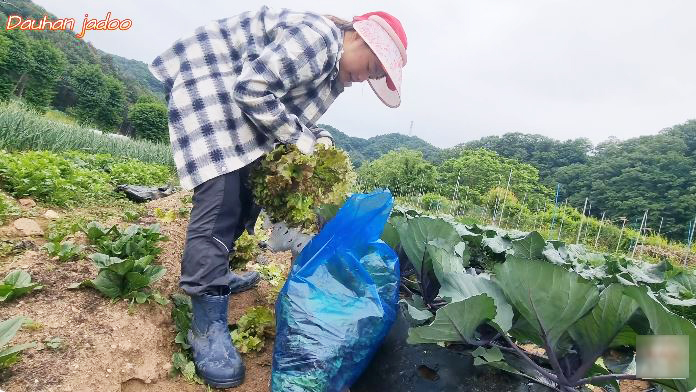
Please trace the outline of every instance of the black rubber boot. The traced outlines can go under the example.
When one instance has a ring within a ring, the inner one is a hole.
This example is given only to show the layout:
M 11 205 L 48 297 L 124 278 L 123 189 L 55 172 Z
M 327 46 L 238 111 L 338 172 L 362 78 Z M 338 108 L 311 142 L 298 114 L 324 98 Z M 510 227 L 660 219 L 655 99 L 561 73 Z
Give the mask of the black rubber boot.
M 188 342 L 192 347 L 194 362 L 199 376 L 210 386 L 218 388 L 228 388 L 240 385 L 244 379 L 245 369 L 241 357 L 233 345 L 228 328 L 228 307 L 229 293 L 222 295 L 213 295 L 205 294 L 191 297 L 193 318 L 191 328 L 188 334 Z
M 250 289 L 256 286 L 261 279 L 260 274 L 256 271 L 251 271 L 241 275 L 235 275 L 235 278 L 230 282 L 229 286 L 231 294 L 239 293 Z

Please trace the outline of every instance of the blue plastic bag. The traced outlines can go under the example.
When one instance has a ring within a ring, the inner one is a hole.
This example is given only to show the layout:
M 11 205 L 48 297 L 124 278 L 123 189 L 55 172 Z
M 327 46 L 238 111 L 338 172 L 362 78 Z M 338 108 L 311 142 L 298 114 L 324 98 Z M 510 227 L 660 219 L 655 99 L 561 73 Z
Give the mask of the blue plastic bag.
M 396 317 L 400 279 L 398 256 L 380 237 L 393 205 L 393 197 L 389 191 L 380 190 L 369 194 L 352 194 L 337 213 L 305 247 L 297 257 L 276 302 L 276 335 L 273 357 L 271 390 L 275 392 L 309 392 L 329 391 L 344 392 L 360 376 L 391 327 Z

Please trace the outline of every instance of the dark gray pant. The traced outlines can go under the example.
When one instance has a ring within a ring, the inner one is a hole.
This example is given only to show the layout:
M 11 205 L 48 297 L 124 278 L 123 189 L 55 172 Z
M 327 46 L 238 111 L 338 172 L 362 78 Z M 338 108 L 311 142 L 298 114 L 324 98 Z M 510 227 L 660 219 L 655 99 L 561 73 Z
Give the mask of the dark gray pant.
M 181 268 L 180 286 L 188 295 L 198 295 L 203 293 L 214 294 L 223 293 L 230 283 L 239 277 L 229 269 L 229 257 L 233 249 L 233 245 L 246 228 L 251 232 L 261 209 L 254 203 L 252 194 L 247 182 L 250 171 L 260 160 L 253 163 L 237 170 L 211 179 L 195 187 L 193 195 L 193 205 L 188 226 Z

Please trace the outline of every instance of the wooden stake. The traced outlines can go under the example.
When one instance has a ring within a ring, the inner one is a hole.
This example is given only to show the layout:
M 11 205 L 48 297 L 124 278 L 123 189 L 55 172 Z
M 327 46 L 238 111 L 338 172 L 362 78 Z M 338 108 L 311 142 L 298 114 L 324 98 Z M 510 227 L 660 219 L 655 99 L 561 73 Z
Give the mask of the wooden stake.
M 584 204 L 581 220 L 576 239 L 576 244 L 578 244 L 580 238 L 582 227 L 584 220 L 586 208 L 587 206 L 588 198 L 586 197 Z
M 499 176 L 499 181 L 497 186 L 496 189 L 497 189 L 496 194 L 496 199 L 492 215 L 491 220 L 491 221 L 492 226 L 495 222 L 495 215 L 496 217 L 499 201 L 499 194 L 501 179 Z
M 640 241 L 643 229 L 643 226 L 647 217 L 647 209 L 641 221 L 641 224 L 639 230 L 639 234 L 633 249 L 631 257 L 633 258 L 635 255 L 635 253 Z
M 498 218 L 498 226 L 502 227 L 502 221 L 505 208 L 506 200 L 510 185 L 512 173 L 512 169 L 511 167 L 504 196 L 501 211 Z
M 664 217 L 661 217 L 660 223 L 659 225 L 658 234 L 656 235 L 660 236 L 661 234 L 661 228 L 663 223 Z
M 584 243 L 587 243 L 587 238 L 590 224 L 589 226 L 589 224 L 585 226 L 585 230 Z M 591 212 L 592 204 L 590 203 L 587 213 L 587 217 L 591 217 Z
M 525 192 L 522 204 L 521 203 L 519 214 L 518 212 L 517 226 L 517 230 L 519 230 L 520 226 L 522 211 L 522 210 L 525 205 L 527 196 L 527 193 Z
M 557 237 L 557 240 L 561 241 L 560 240 L 562 232 L 563 224 L 564 224 L 565 214 L 564 214 L 561 219 L 560 226 L 559 224 L 559 229 Z M 562 208 L 564 211 L 567 206 L 568 200 L 566 197 L 564 204 Z
M 598 244 L 598 240 L 604 223 L 605 213 L 607 211 L 603 211 L 601 219 L 600 224 L 597 235 L 595 240 L 594 247 L 597 248 Z
M 615 252 L 618 252 L 620 245 L 625 226 L 627 219 L 626 217 L 621 217 L 620 219 L 623 221 L 622 226 L 619 238 L 617 244 Z

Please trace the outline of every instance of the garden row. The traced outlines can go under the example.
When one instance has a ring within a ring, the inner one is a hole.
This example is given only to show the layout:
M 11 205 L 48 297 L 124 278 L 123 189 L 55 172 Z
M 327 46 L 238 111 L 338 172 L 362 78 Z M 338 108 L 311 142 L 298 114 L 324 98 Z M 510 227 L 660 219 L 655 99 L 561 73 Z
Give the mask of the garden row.
M 42 151 L 29 151 L 11 152 L 0 150 L 0 188 L 16 198 L 29 197 L 39 201 L 58 206 L 88 205 L 91 203 L 106 202 L 120 196 L 114 192 L 115 187 L 121 184 L 144 185 L 162 185 L 168 182 L 176 182 L 171 167 L 158 164 L 144 163 L 135 159 L 116 156 L 109 154 L 91 154 L 79 151 L 64 151 L 60 152 Z M 9 201 L 4 199 L 0 201 L 0 213 L 7 208 Z M 0 222 L 4 218 L 0 214 Z
M 668 240 L 658 233 L 640 229 L 640 221 L 613 222 L 592 216 L 584 215 L 575 208 L 561 203 L 557 208 L 552 204 L 536 212 L 523 204 L 510 192 L 500 188 L 493 188 L 482 198 L 482 206 L 471 203 L 457 203 L 438 194 L 431 193 L 413 197 L 406 196 L 398 198 L 399 202 L 435 214 L 450 215 L 465 223 L 494 223 L 498 226 L 516 230 L 537 231 L 549 240 L 560 240 L 570 243 L 582 244 L 590 248 L 606 252 L 634 253 L 655 261 L 666 258 L 677 264 L 693 264 L 696 260 L 696 244 L 692 244 L 691 250 L 683 243 Z
M 133 140 L 125 138 L 116 138 L 108 134 L 96 133 L 89 128 L 60 121 L 55 121 L 27 108 L 16 102 L 0 104 L 0 148 L 8 151 L 45 150 L 57 152 L 72 150 L 88 151 L 95 154 L 102 153 L 110 154 L 116 157 L 133 158 L 143 162 L 165 165 L 173 168 L 174 164 L 170 145 L 166 143 L 157 143 L 141 140 Z
M 357 171 L 357 189 L 361 192 L 369 192 L 376 188 L 388 188 L 401 202 L 405 201 L 437 213 L 447 213 L 470 221 L 493 223 L 503 227 L 531 230 L 537 230 L 548 239 L 559 239 L 586 244 L 607 251 L 633 251 L 636 244 L 662 248 L 660 254 L 673 254 L 675 263 L 680 257 L 682 262 L 686 261 L 696 249 L 692 241 L 691 251 L 685 246 L 693 235 L 693 218 L 688 230 L 674 225 L 674 216 L 651 204 L 646 221 L 641 223 L 645 210 L 632 211 L 633 216 L 620 216 L 614 211 L 604 211 L 592 205 L 591 196 L 585 206 L 568 204 L 564 184 L 559 184 L 556 196 L 553 189 L 540 183 L 538 170 L 529 164 L 500 156 L 494 152 L 483 149 L 472 150 L 464 149 L 456 156 L 436 165 L 425 160 L 420 152 L 404 149 L 390 152 L 373 161 L 363 164 Z M 664 219 L 663 226 L 660 213 Z

